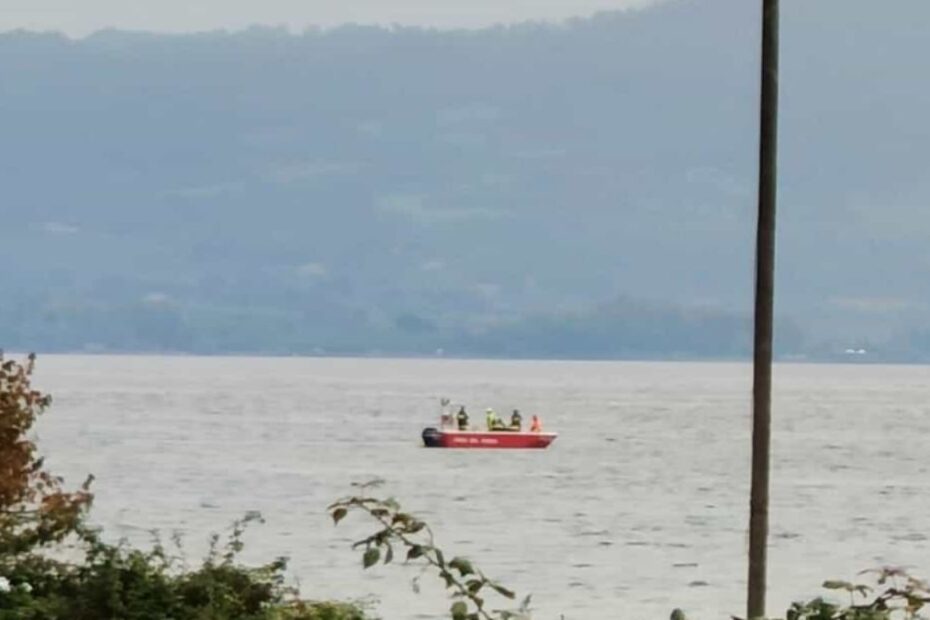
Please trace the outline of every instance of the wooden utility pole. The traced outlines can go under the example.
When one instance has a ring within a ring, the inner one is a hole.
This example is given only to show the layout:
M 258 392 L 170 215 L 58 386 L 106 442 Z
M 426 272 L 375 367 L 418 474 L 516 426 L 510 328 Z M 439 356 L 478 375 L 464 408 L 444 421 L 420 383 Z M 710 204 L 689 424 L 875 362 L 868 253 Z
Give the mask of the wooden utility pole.
M 777 143 L 779 31 L 779 0 L 762 0 L 762 38 L 759 172 L 754 337 L 753 388 L 752 478 L 751 487 L 747 619 L 765 618 L 766 597 L 771 411 L 771 371 L 772 361 L 776 206 L 777 184 Z

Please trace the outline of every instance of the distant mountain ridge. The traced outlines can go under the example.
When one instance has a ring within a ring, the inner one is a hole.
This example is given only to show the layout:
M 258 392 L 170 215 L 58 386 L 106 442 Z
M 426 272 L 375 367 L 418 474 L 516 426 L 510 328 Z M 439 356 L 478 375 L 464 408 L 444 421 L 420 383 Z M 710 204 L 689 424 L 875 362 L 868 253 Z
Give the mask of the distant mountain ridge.
M 468 32 L 350 27 L 298 35 L 261 27 L 234 34 L 164 35 L 107 31 L 76 42 L 55 34 L 0 33 L 0 239 L 9 267 L 0 271 L 0 345 L 10 348 L 305 353 L 317 352 L 602 357 L 739 357 L 748 352 L 755 198 L 758 7 L 742 0 L 681 0 L 554 25 L 530 24 Z M 930 354 L 930 262 L 929 87 L 921 77 L 929 50 L 930 4 L 903 0 L 884 8 L 859 0 L 785 0 L 783 7 L 781 178 L 777 292 L 782 354 L 829 357 L 850 347 L 865 348 L 882 359 L 922 359 Z

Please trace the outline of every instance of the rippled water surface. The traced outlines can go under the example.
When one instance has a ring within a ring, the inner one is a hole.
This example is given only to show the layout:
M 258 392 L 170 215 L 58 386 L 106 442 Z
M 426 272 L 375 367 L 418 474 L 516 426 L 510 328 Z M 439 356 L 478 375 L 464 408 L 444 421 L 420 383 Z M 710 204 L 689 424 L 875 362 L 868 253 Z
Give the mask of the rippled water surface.
M 245 559 L 291 556 L 291 574 L 308 597 L 375 597 L 377 613 L 386 619 L 441 618 L 448 602 L 427 577 L 418 596 L 408 586 L 418 571 L 391 565 L 363 572 L 350 541 L 371 531 L 358 517 L 333 528 L 324 506 L 349 491 L 349 483 L 383 476 L 387 491 L 434 526 L 441 547 L 474 559 L 486 572 L 522 593 L 534 593 L 534 619 L 667 618 L 671 608 L 682 607 L 694 618 L 725 618 L 743 611 L 748 485 L 751 369 L 739 364 L 527 362 L 489 361 L 44 356 L 39 359 L 38 384 L 55 395 L 55 404 L 40 426 L 40 443 L 55 470 L 78 483 L 88 471 L 97 476 L 93 518 L 112 536 L 147 543 L 150 529 L 183 533 L 191 556 L 203 552 L 208 535 L 250 510 L 260 510 L 268 521 L 247 534 Z M 781 365 L 776 367 L 770 567 L 770 612 L 780 612 L 795 597 L 816 593 L 823 578 L 850 578 L 856 570 L 889 563 L 910 565 L 930 576 L 930 452 L 930 371 L 925 367 Z M 557 430 L 561 437 L 546 451 L 458 451 L 421 448 L 421 427 L 434 424 L 441 395 L 466 403 L 477 418 L 486 406 L 540 414 L 548 430 Z

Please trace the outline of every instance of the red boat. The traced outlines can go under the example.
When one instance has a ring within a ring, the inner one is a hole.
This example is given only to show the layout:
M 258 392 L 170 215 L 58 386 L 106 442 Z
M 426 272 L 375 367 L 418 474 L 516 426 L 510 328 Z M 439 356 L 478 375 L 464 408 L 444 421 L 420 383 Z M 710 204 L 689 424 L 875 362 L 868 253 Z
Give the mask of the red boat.
M 445 429 L 437 429 L 429 426 L 423 430 L 422 437 L 426 447 L 451 448 L 517 449 L 546 448 L 556 439 L 558 433 L 548 432 L 516 431 L 484 431 Z

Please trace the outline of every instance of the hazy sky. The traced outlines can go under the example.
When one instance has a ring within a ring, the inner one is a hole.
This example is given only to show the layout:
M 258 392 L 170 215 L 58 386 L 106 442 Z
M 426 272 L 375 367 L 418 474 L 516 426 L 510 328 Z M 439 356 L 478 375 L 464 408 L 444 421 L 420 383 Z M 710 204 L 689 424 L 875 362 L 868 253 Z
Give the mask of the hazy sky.
M 596 12 L 642 6 L 658 0 L 0 0 L 0 31 L 18 29 L 63 31 L 72 36 L 82 36 L 100 29 L 114 27 L 125 29 L 182 32 L 218 29 L 241 29 L 253 24 L 282 25 L 298 31 L 313 25 L 326 27 L 348 22 L 366 23 L 424 25 L 443 27 L 479 27 L 495 23 L 531 20 L 557 20 Z

